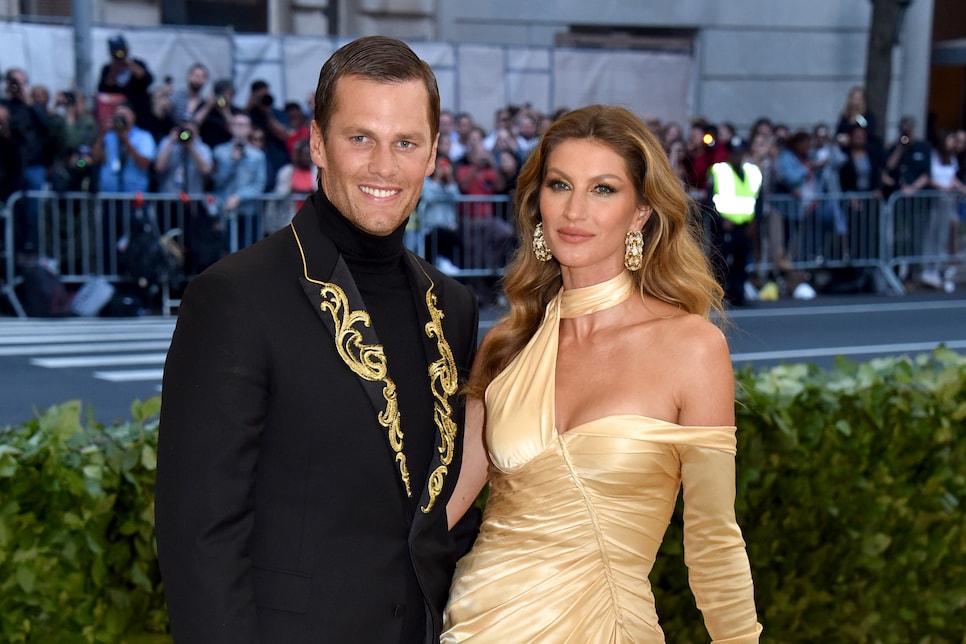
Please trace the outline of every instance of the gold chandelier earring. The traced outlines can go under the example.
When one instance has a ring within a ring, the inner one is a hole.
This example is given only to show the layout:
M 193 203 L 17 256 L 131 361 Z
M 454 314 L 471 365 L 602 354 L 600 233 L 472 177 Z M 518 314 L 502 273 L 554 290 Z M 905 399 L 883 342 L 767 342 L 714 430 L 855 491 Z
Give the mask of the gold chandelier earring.
M 637 271 L 642 267 L 643 259 L 643 236 L 641 230 L 629 230 L 625 236 L 625 254 L 624 263 L 626 268 L 630 271 Z
M 535 227 L 532 242 L 532 247 L 535 257 L 541 262 L 548 262 L 552 257 L 552 253 L 547 244 L 543 233 L 542 222 L 538 222 Z

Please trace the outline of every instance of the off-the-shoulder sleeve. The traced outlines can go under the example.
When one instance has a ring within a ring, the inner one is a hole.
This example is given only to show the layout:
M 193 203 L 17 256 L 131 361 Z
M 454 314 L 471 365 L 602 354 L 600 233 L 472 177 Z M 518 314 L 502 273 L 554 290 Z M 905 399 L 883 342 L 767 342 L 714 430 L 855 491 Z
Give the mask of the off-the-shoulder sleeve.
M 762 627 L 757 621 L 751 572 L 743 538 L 734 514 L 735 492 L 735 457 L 730 451 L 688 445 L 680 446 L 681 470 L 684 499 L 684 530 L 685 562 L 688 568 L 690 586 L 714 644 L 750 644 L 758 642 Z

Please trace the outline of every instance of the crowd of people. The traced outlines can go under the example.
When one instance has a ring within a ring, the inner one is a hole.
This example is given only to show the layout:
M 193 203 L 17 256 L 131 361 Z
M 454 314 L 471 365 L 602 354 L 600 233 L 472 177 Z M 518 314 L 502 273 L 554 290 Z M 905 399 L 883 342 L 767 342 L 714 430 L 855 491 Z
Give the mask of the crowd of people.
M 798 220 L 822 209 L 836 238 L 838 256 L 847 260 L 857 241 L 849 242 L 849 224 L 844 209 L 835 204 L 825 210 L 821 198 L 848 193 L 865 193 L 875 199 L 886 199 L 895 192 L 910 194 L 924 190 L 941 191 L 960 198 L 966 197 L 966 130 L 934 129 L 926 139 L 920 138 L 914 117 L 902 117 L 897 138 L 887 144 L 877 133 L 877 119 L 868 109 L 863 87 L 851 88 L 837 119 L 816 122 L 811 128 L 793 129 L 779 121 L 764 117 L 757 119 L 745 134 L 728 122 L 715 123 L 697 116 L 687 124 L 646 119 L 649 130 L 658 136 L 680 181 L 696 201 L 705 205 L 707 213 L 717 210 L 709 182 L 716 164 L 753 165 L 761 175 L 756 192 L 756 215 L 739 234 L 747 238 L 739 256 L 720 258 L 725 263 L 743 265 L 736 272 L 743 276 L 743 266 L 765 248 L 769 249 L 768 261 L 777 268 L 773 275 L 787 283 L 788 294 L 808 298 L 816 294 L 804 275 L 787 269 L 793 261 L 803 259 L 786 247 L 788 233 L 781 232 L 781 219 L 789 213 L 767 210 L 768 198 L 783 195 L 797 210 Z M 529 106 L 508 106 L 497 110 L 492 128 L 488 133 L 468 114 L 443 112 L 440 123 L 440 171 L 427 179 L 424 200 L 435 205 L 457 195 L 509 194 L 515 189 L 518 172 L 537 139 L 566 109 L 545 115 Z M 959 254 L 959 223 L 966 212 L 953 198 L 949 211 L 938 216 L 943 226 L 941 248 L 925 249 L 926 253 L 947 252 L 954 257 Z M 915 278 L 926 287 L 949 289 L 956 264 L 949 264 L 943 272 L 925 265 L 915 277 L 903 272 L 901 279 Z M 757 298 L 759 289 L 767 288 L 769 275 L 754 275 L 727 294 L 732 304 L 743 304 L 747 293 Z M 480 216 L 478 211 L 451 212 L 447 218 L 435 211 L 430 218 L 431 226 L 451 231 L 468 230 L 466 214 Z M 489 262 L 497 260 L 511 234 L 497 222 L 489 222 L 489 237 L 497 246 L 479 250 Z M 436 265 L 449 268 L 454 243 L 446 242 Z M 721 233 L 720 219 L 710 237 Z
M 145 61 L 134 56 L 123 34 L 108 39 L 110 61 L 100 71 L 96 94 L 91 98 L 75 88 L 54 91 L 41 85 L 30 85 L 25 69 L 11 68 L 4 73 L 4 97 L 0 105 L 0 203 L 19 190 L 81 191 L 107 193 L 173 193 L 210 195 L 203 212 L 208 215 L 191 222 L 188 234 L 195 242 L 192 272 L 199 272 L 227 251 L 223 218 L 233 212 L 243 215 L 255 212 L 257 198 L 266 193 L 307 193 L 315 188 L 314 173 L 310 173 L 305 155 L 312 102 L 277 104 L 267 81 L 253 81 L 246 104 L 237 104 L 231 79 L 210 79 L 207 67 L 199 62 L 190 66 L 178 88 L 171 75 L 159 80 Z M 28 258 L 37 254 L 36 204 L 28 199 L 16 215 L 15 253 Z M 254 218 L 258 237 L 287 223 L 277 217 Z
M 145 62 L 133 55 L 121 34 L 109 38 L 110 62 L 102 68 L 93 100 L 73 88 L 52 92 L 40 85 L 31 85 L 24 69 L 6 70 L 4 99 L 0 104 L 0 202 L 22 189 L 210 194 L 206 214 L 190 224 L 189 236 L 195 240 L 190 272 L 201 270 L 226 252 L 223 218 L 230 213 L 264 215 L 239 218 L 255 227 L 248 238 L 256 239 L 289 223 L 293 208 L 264 209 L 256 202 L 259 194 L 306 194 L 315 188 L 316 174 L 307 149 L 315 97 L 279 104 L 265 80 L 251 82 L 246 104 L 237 104 L 232 79 L 211 79 L 204 63 L 191 64 L 180 84 L 169 75 L 159 80 Z M 921 140 L 914 118 L 902 118 L 897 138 L 887 144 L 878 136 L 877 116 L 868 111 L 863 87 L 852 88 L 838 116 L 805 129 L 792 129 L 777 120 L 758 118 L 745 134 L 730 123 L 695 117 L 688 123 L 644 120 L 659 139 L 678 177 L 693 198 L 715 210 L 708 180 L 716 163 L 727 163 L 734 139 L 743 160 L 762 172 L 756 217 L 738 231 L 726 230 L 724 253 L 731 253 L 718 270 L 757 258 L 764 247 L 789 295 L 814 296 L 803 276 L 786 269 L 796 259 L 776 215 L 763 206 L 771 195 L 792 195 L 805 215 L 819 208 L 821 196 L 860 191 L 886 199 L 891 193 L 930 190 L 966 195 L 966 130 L 934 130 Z M 426 178 L 418 228 L 425 236 L 424 253 L 445 272 L 503 267 L 514 240 L 510 215 L 485 199 L 513 194 L 521 167 L 541 136 L 567 109 L 544 113 L 527 104 L 498 108 L 489 128 L 467 112 L 441 111 L 439 122 L 440 139 L 435 173 Z M 900 277 L 934 288 L 950 288 L 955 263 L 921 266 L 912 275 L 905 266 Z M 28 256 L 36 252 L 36 206 L 29 203 L 18 213 L 16 251 Z M 931 250 L 958 256 L 960 209 L 953 205 Z M 849 223 L 840 206 L 823 213 L 837 240 L 839 257 L 850 258 Z M 754 297 L 774 275 L 754 274 L 739 290 Z M 729 300 L 741 305 L 745 295 L 730 290 Z M 492 280 L 478 285 L 481 297 L 492 290 Z M 462 195 L 482 199 L 456 205 Z

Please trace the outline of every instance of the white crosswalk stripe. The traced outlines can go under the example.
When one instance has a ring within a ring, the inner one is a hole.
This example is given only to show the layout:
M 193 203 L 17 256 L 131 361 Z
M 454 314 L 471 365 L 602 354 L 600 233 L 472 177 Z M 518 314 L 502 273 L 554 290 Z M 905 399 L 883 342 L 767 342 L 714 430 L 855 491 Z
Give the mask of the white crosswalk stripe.
M 0 327 L 0 356 L 27 356 L 31 365 L 53 369 L 89 369 L 93 378 L 113 382 L 155 381 L 159 391 L 165 357 L 175 325 L 174 318 L 118 318 L 30 320 L 6 320 Z

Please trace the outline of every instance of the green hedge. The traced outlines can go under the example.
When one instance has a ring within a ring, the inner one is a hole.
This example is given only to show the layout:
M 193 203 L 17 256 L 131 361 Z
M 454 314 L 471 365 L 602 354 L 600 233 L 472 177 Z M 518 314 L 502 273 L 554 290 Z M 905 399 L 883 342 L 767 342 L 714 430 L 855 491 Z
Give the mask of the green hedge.
M 913 360 L 887 359 L 858 365 L 842 360 L 830 371 L 802 365 L 738 373 L 738 513 L 752 566 L 759 616 L 765 628 L 763 641 L 790 643 L 966 643 L 966 535 L 962 505 L 966 499 L 966 357 L 941 349 Z M 688 589 L 681 556 L 680 506 L 652 576 L 659 611 L 669 642 L 708 642 Z
M 156 398 L 132 404 L 132 423 L 109 427 L 100 426 L 88 415 L 82 423 L 82 404 L 75 400 L 49 409 L 25 425 L 0 429 L 0 633 L 4 642 L 143 642 L 170 639 L 150 633 L 165 633 L 167 622 L 154 545 L 153 489 L 156 460 L 156 430 L 160 399 Z
M 913 360 L 889 359 L 858 365 L 843 360 L 829 371 L 801 365 L 738 372 L 738 511 L 753 569 L 759 612 L 767 642 L 966 643 L 966 535 L 961 505 L 966 499 L 966 357 L 941 349 Z M 0 429 L 0 613 L 2 641 L 115 642 L 165 641 L 166 618 L 153 541 L 153 497 L 158 399 L 132 405 L 133 422 L 108 428 L 82 416 L 79 402 L 54 407 L 25 425 Z M 682 559 L 680 507 L 651 577 L 668 642 L 708 642 L 690 592 Z

